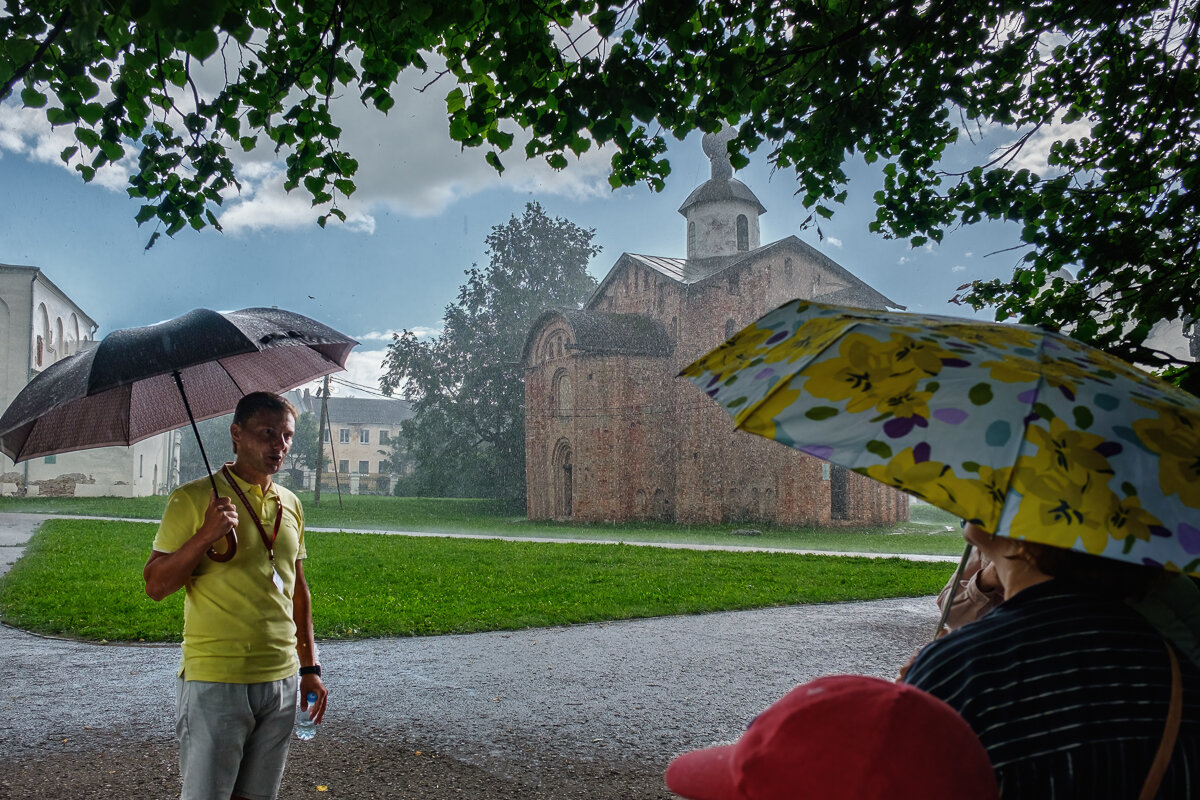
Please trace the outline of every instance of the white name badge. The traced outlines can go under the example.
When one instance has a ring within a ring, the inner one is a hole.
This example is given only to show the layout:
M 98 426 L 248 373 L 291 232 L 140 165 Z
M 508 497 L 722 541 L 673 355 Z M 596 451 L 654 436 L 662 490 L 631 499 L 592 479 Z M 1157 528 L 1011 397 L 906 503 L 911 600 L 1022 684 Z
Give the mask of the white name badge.
M 276 569 L 273 566 L 272 571 L 272 578 L 274 584 L 281 594 L 285 594 L 285 588 L 283 580 Z

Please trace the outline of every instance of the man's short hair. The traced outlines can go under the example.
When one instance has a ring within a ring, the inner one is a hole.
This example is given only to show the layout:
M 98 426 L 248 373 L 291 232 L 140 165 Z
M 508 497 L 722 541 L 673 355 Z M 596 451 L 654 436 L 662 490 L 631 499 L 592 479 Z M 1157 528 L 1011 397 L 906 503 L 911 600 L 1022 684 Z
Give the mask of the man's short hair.
M 294 405 L 285 398 L 277 394 L 266 392 L 254 392 L 244 396 L 239 402 L 234 413 L 233 423 L 243 428 L 253 416 L 260 412 L 281 413 L 286 411 L 291 414 L 294 420 L 298 420 L 299 415 Z

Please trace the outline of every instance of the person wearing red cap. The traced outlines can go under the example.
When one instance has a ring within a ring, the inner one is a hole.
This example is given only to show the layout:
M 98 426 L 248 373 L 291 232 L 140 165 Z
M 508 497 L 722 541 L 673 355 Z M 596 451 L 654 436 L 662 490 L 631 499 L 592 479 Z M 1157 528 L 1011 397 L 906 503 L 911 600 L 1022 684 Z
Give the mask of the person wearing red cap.
M 971 728 L 951 706 L 912 686 L 864 676 L 834 676 L 819 679 L 797 687 L 756 717 L 737 743 L 688 752 L 673 760 L 664 777 L 668 789 L 687 800 L 986 800 L 999 800 L 998 786 L 988 756 Z

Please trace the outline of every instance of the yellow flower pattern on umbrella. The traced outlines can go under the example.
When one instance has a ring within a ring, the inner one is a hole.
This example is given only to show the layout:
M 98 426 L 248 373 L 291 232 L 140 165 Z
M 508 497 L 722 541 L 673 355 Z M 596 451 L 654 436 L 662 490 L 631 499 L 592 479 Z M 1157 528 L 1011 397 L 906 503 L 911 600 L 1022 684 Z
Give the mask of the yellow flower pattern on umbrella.
M 1170 409 L 1165 409 L 1154 419 L 1143 419 L 1134 423 L 1133 429 L 1147 447 L 1160 457 L 1159 480 L 1163 493 L 1168 495 L 1177 494 L 1184 503 L 1193 508 L 1200 508 L 1200 428 L 1192 420 Z
M 1087 553 L 1098 554 L 1108 548 L 1110 536 L 1105 524 L 1111 506 L 1112 492 L 1089 477 L 1080 482 L 1070 474 L 1052 467 L 1048 469 L 1029 468 L 1025 463 L 1019 463 L 1014 473 L 1013 488 L 1023 496 L 1010 528 L 1010 535 L 1021 538 L 1034 538 L 1022 532 L 1036 532 L 1036 541 L 1068 549 L 1080 541 Z M 1047 464 L 1039 459 L 1043 468 Z
M 1102 352 L 1045 329 L 947 317 L 850 308 L 796 300 L 771 312 L 681 372 L 727 410 L 738 426 L 894 486 L 1000 534 L 1142 563 L 1165 565 L 1200 577 L 1200 524 L 1194 510 L 1200 507 L 1200 401 Z
M 869 477 L 907 492 L 940 507 L 954 502 L 943 481 L 950 467 L 945 464 L 924 459 L 915 448 L 907 448 L 885 463 L 857 470 Z
M 1112 474 L 1111 464 L 1103 453 L 1106 440 L 1101 436 L 1069 428 L 1064 420 L 1057 418 L 1051 420 L 1048 430 L 1040 424 L 1031 424 L 1027 430 L 1026 439 L 1038 447 L 1037 457 L 1029 462 L 1035 472 L 1061 471 L 1081 478 L 1091 473 Z

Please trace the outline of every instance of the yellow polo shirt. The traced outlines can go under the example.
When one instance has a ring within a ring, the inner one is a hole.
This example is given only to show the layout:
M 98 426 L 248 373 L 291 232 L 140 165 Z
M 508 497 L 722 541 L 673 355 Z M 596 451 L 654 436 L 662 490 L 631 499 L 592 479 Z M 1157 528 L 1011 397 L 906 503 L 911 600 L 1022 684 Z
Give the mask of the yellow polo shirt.
M 272 565 L 260 533 L 237 494 L 228 484 L 221 470 L 215 474 L 219 495 L 232 498 L 239 517 L 236 555 L 227 562 L 216 562 L 205 555 L 185 587 L 185 614 L 180 675 L 189 680 L 245 684 L 279 680 L 295 673 L 298 668 L 293 603 L 296 560 L 305 558 L 303 510 L 298 497 L 272 482 L 265 495 L 258 485 L 247 483 L 230 472 L 271 538 L 277 513 L 283 515 L 274 545 L 274 565 L 285 587 L 281 592 L 272 579 Z M 171 494 L 152 549 L 168 553 L 177 551 L 201 527 L 211 494 L 211 485 L 207 477 L 182 485 Z M 216 546 L 222 550 L 226 544 L 222 539 Z

